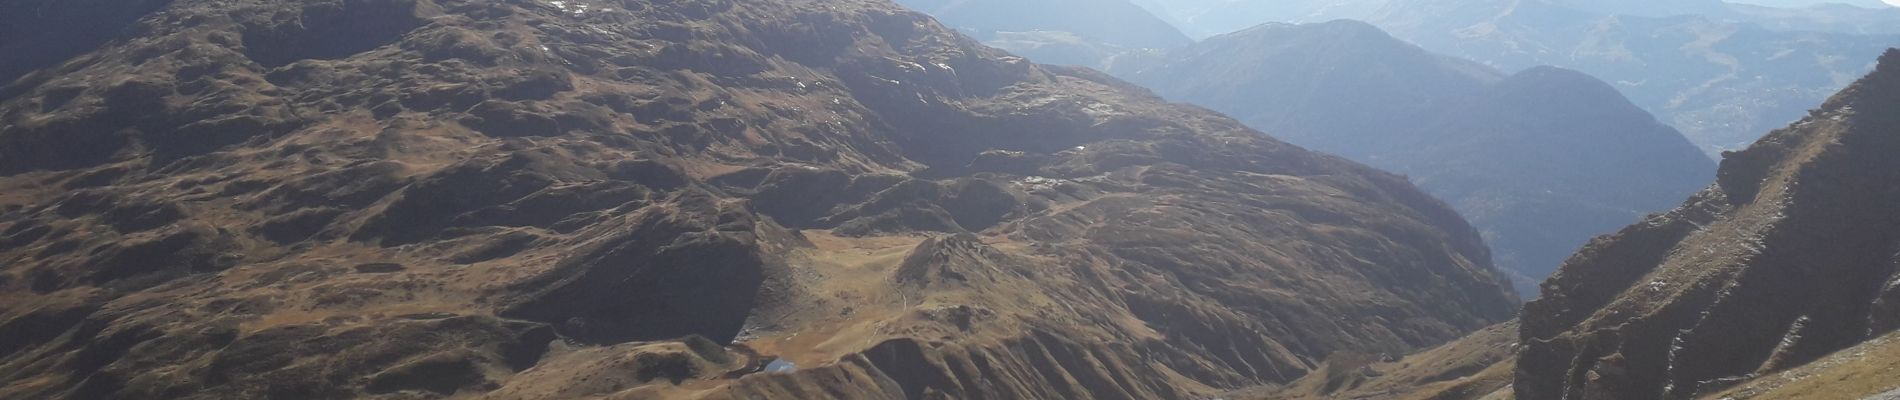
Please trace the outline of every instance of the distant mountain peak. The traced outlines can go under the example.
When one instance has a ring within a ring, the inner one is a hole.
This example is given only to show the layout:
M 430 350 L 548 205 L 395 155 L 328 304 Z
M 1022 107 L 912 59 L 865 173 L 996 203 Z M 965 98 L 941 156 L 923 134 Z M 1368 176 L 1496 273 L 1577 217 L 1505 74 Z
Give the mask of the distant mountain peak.
M 1535 67 L 1507 76 L 1480 64 L 1428 52 L 1362 21 L 1339 20 L 1308 24 L 1268 24 L 1211 39 L 1164 55 L 1158 65 L 1136 72 L 1116 71 L 1174 100 L 1200 104 L 1233 115 L 1252 126 L 1299 145 L 1336 154 L 1407 175 L 1414 182 L 1455 207 L 1483 231 L 1500 265 L 1518 272 L 1519 291 L 1536 291 L 1535 283 L 1592 236 L 1618 228 L 1648 212 L 1665 209 L 1706 183 L 1715 165 L 1678 132 L 1635 105 L 1609 84 L 1582 72 L 1556 67 Z
M 1627 99 L 1617 88 L 1598 78 L 1579 71 L 1553 66 L 1536 66 L 1514 74 L 1495 85 L 1493 91 L 1506 98 L 1514 98 L 1556 104 L 1569 104 L 1586 103 L 1595 106 L 1615 106 L 1620 112 L 1648 114 Z M 1551 101 L 1553 97 L 1563 101 Z
M 1203 41 L 1216 41 L 1226 38 L 1253 37 L 1293 32 L 1325 33 L 1341 40 L 1389 40 L 1395 42 L 1404 43 L 1378 27 L 1363 21 L 1351 19 L 1336 19 L 1325 22 L 1308 23 L 1269 22 L 1226 34 L 1211 37 Z

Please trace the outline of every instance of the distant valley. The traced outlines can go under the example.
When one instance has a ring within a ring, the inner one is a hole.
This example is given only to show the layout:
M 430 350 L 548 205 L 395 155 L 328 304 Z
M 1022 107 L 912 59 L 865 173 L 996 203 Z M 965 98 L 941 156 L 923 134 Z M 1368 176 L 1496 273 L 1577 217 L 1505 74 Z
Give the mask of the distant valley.
M 1210 107 L 1292 143 L 1339 155 L 1408 176 L 1413 182 L 1454 206 L 1482 232 L 1501 268 L 1512 273 L 1520 293 L 1535 298 L 1538 283 L 1588 240 L 1668 207 L 1702 187 L 1713 175 L 1714 165 L 1679 133 L 1630 103 L 1609 85 L 1579 72 L 1540 66 L 1508 76 L 1479 64 L 1425 51 L 1361 22 L 1338 21 L 1307 25 L 1273 24 L 1210 38 L 1192 46 L 1162 54 L 1132 71 L 1110 70 L 1171 99 Z

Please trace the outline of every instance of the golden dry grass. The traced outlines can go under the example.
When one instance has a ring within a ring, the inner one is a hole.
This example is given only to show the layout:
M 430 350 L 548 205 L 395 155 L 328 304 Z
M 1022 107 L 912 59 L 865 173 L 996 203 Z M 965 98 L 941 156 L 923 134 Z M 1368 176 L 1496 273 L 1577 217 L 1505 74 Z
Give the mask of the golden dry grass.
M 1900 389 L 1900 333 L 1873 340 L 1795 369 L 1762 377 L 1742 385 L 1704 398 L 1708 399 L 1795 400 L 1853 400 L 1867 398 Z

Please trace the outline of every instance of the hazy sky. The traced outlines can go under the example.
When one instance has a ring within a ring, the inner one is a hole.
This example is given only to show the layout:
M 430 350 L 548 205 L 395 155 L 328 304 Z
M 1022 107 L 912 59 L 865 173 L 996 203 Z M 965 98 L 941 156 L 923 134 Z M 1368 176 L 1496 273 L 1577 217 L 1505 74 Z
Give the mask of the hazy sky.
M 1865 6 L 1869 4 L 1875 4 L 1882 2 L 1896 6 L 1900 6 L 1900 0 L 1880 0 L 1876 1 L 1868 0 L 1725 0 L 1734 3 L 1760 4 L 1778 6 L 1794 6 L 1799 7 L 1827 3 L 1838 3 L 1857 4 Z

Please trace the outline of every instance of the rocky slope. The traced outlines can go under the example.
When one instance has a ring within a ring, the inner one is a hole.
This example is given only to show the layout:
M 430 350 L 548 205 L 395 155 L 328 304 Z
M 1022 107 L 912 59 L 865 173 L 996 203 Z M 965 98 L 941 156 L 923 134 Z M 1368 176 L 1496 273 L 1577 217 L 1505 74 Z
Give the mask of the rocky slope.
M 1424 400 L 1468 399 L 1502 400 L 1509 398 L 1507 388 L 1512 382 L 1518 327 L 1515 321 L 1483 329 L 1457 341 L 1410 355 L 1392 355 L 1346 354 L 1330 358 L 1316 372 L 1290 384 L 1229 393 L 1227 398 L 1277 400 L 1287 399 Z
M 1432 345 L 1508 317 L 1514 303 L 1476 233 L 1451 210 L 1393 175 L 1281 143 L 1215 113 L 1171 104 L 1096 72 L 1037 65 L 967 40 L 922 15 L 873 0 L 507 1 L 415 0 L 173 0 L 169 2 L 13 2 L 0 16 L 36 15 L 33 35 L 0 35 L 0 49 L 40 48 L 48 37 L 69 53 L 38 52 L 0 92 L 0 342 L 0 398 L 907 398 L 1195 398 L 1235 388 L 1299 379 L 1336 352 L 1397 353 Z
M 1900 333 L 1884 336 L 1835 353 L 1797 368 L 1756 377 L 1726 390 L 1703 396 L 1704 398 L 1765 400 L 1778 399 L 1820 399 L 1889 400 L 1900 397 Z
M 1900 161 L 1891 156 L 1900 149 L 1900 50 L 1888 50 L 1877 69 L 1792 126 L 1774 132 L 1746 150 L 1726 155 L 1717 183 L 1677 209 L 1598 240 L 1571 259 L 1545 287 L 1545 297 L 1529 304 L 1522 313 L 1522 342 L 1514 389 L 1519 399 L 1642 398 L 1685 398 L 1714 394 L 1737 384 L 1801 366 L 1900 328 L 1899 286 L 1900 214 L 1894 206 L 1900 199 Z M 1877 373 L 1836 373 L 1832 380 L 1809 381 L 1838 391 L 1810 393 L 1830 398 L 1859 398 L 1895 389 Z M 1827 370 L 1840 365 L 1846 356 L 1812 368 Z M 1879 371 L 1880 366 L 1863 369 L 1849 365 L 1843 371 Z M 1861 351 L 1883 351 L 1877 341 Z
M 1446 345 L 1404 357 L 1336 357 L 1293 384 L 1231 393 L 1233 398 L 1274 399 L 1315 398 L 1382 399 L 1886 399 L 1900 394 L 1900 315 L 1896 311 L 1896 254 L 1895 167 L 1889 156 L 1900 142 L 1900 64 L 1900 48 L 1885 55 L 1879 70 L 1841 93 L 1804 121 L 1775 132 L 1746 151 L 1731 154 L 1717 183 L 1678 209 L 1600 239 L 1573 258 L 1547 285 L 1547 297 L 1530 303 L 1517 321 L 1492 327 Z
M 1713 176 L 1714 164 L 1678 133 L 1628 101 L 1607 84 L 1577 72 L 1540 66 L 1507 77 L 1477 64 L 1434 54 L 1400 41 L 1365 23 L 1345 20 L 1308 25 L 1270 24 L 1208 40 L 1158 57 L 1157 62 L 1135 71 L 1113 70 L 1169 98 L 1210 107 L 1295 144 L 1340 155 L 1407 176 L 1436 197 L 1446 200 L 1481 230 L 1500 267 L 1515 274 L 1520 294 L 1535 295 L 1538 284 L 1592 237 L 1612 232 L 1650 213 L 1665 210 L 1703 186 Z

